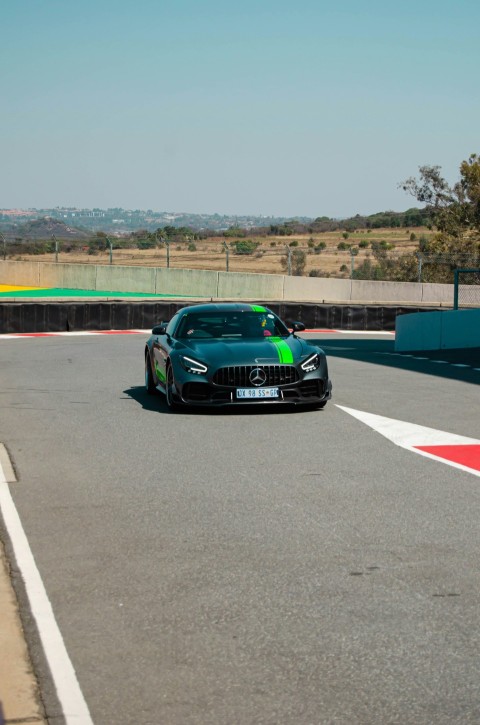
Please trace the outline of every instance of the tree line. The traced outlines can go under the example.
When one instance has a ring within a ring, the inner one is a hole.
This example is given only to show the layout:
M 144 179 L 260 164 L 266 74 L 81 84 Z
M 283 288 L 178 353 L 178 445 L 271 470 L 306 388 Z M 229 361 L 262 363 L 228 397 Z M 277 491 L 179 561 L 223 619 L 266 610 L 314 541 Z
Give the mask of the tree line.
M 455 268 L 480 267 L 480 156 L 473 154 L 461 163 L 459 169 L 459 179 L 451 186 L 442 175 L 440 166 L 420 166 L 418 177 L 410 177 L 398 185 L 424 207 L 413 207 L 404 212 L 386 211 L 367 216 L 357 215 L 348 219 L 336 220 L 324 216 L 308 222 L 292 221 L 249 229 L 231 227 L 223 232 L 225 243 L 236 254 L 254 254 L 261 242 L 248 238 L 289 237 L 293 235 L 317 234 L 342 230 L 344 240 L 338 250 L 350 252 L 351 258 L 356 257 L 361 247 L 347 242 L 350 233 L 364 229 L 426 227 L 435 233 L 416 238 L 413 233 L 410 238 L 417 241 L 416 251 L 394 256 L 382 242 L 372 242 L 366 257 L 357 263 L 352 259 L 351 274 L 352 278 L 400 281 L 452 282 Z M 109 237 L 105 232 L 98 232 L 86 241 L 62 240 L 61 251 L 68 252 L 81 248 L 92 255 L 113 248 L 163 248 L 173 244 L 186 244 L 189 251 L 197 251 L 196 242 L 218 236 L 218 231 L 168 225 L 151 232 L 142 229 L 132 233 L 126 238 Z M 39 254 L 54 253 L 55 241 L 30 241 L 18 239 L 9 243 L 9 256 L 22 253 Z M 301 275 L 305 269 L 306 252 L 298 249 L 286 254 L 281 266 L 291 273 Z M 320 244 L 313 250 L 319 254 L 324 247 Z M 288 246 L 296 246 L 294 242 L 285 240 Z

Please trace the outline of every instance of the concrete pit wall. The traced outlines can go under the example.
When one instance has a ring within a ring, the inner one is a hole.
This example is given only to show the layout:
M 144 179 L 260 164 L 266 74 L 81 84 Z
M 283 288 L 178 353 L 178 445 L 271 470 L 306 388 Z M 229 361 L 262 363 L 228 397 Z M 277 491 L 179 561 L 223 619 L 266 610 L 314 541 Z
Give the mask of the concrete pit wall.
M 480 309 L 467 310 L 435 311 L 400 315 L 396 320 L 395 350 L 399 352 L 415 352 L 425 350 L 457 349 L 466 348 L 480 348 Z

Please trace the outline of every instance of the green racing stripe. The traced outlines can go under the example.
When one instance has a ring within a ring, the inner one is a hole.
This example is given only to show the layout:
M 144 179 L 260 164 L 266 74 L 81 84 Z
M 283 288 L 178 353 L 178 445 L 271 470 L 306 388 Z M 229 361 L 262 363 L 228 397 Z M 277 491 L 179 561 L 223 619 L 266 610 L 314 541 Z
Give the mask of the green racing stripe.
M 157 361 L 156 360 L 154 364 L 155 366 L 155 370 L 157 377 L 160 381 L 165 382 L 166 378 L 164 373 L 163 373 L 158 365 Z
M 273 343 L 276 347 L 280 363 L 289 364 L 293 364 L 293 355 L 291 350 L 287 343 L 283 339 L 279 337 L 269 337 L 267 342 Z
M 251 305 L 251 307 L 252 311 L 257 312 L 261 312 L 265 313 L 266 312 L 266 308 L 262 306 L 255 305 Z

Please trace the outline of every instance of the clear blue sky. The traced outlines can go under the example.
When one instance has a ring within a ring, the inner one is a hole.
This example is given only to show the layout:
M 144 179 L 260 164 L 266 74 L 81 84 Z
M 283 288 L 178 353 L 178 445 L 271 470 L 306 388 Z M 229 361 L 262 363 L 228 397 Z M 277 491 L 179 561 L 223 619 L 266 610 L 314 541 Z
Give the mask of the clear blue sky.
M 479 0 L 402 0 L 289 0 L 81 0 L 17 0 L 3 5 L 1 16 L 0 209 L 56 206 L 109 207 L 195 213 L 338 216 L 392 209 L 401 211 L 417 203 L 396 186 L 424 164 L 439 164 L 450 181 L 457 180 L 460 161 L 480 150 L 479 40 L 480 4 Z

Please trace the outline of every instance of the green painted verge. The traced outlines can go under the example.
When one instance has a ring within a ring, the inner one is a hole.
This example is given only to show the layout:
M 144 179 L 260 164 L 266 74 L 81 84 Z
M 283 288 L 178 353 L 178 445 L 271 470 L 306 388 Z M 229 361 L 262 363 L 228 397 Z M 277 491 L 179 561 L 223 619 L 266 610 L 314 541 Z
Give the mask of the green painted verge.
M 187 295 L 161 294 L 157 294 L 137 292 L 125 292 L 115 291 L 93 290 L 68 289 L 64 288 L 49 288 L 47 289 L 24 290 L 18 291 L 0 292 L 0 299 L 17 298 L 51 298 L 94 297 L 106 297 L 139 298 L 151 297 L 154 298 L 176 298 L 180 297 L 185 298 L 192 297 Z

